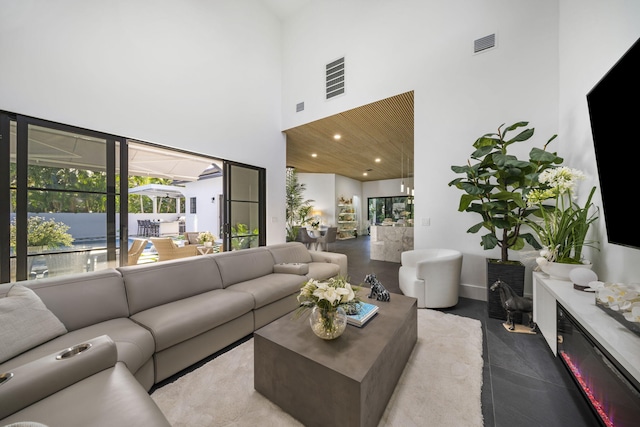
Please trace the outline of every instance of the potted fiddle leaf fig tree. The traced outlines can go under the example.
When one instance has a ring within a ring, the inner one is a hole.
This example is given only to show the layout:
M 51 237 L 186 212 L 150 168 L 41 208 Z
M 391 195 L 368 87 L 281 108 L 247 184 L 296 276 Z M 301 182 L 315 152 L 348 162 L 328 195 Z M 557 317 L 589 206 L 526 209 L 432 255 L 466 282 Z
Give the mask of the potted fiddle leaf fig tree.
M 557 135 L 552 136 L 542 148 L 532 147 L 528 159 L 522 160 L 507 151 L 515 144 L 523 144 L 534 135 L 534 128 L 527 128 L 529 122 L 518 122 L 504 128 L 504 124 L 498 127 L 497 133 L 489 133 L 481 136 L 473 144 L 474 149 L 466 165 L 450 167 L 454 172 L 463 176 L 452 180 L 448 185 L 453 186 L 463 191 L 458 208 L 462 212 L 470 212 L 480 215 L 480 221 L 467 230 L 468 233 L 477 233 L 483 229 L 486 233 L 481 236 L 481 244 L 486 251 L 499 247 L 501 251 L 501 259 L 487 259 L 489 311 L 490 316 L 507 318 L 498 300 L 495 308 L 497 295 L 489 291 L 490 285 L 498 279 L 508 282 L 515 291 L 522 295 L 524 288 L 524 266 L 518 261 L 509 261 L 509 250 L 519 250 L 525 248 L 525 242 L 537 249 L 542 248 L 532 233 L 522 231 L 524 219 L 536 211 L 535 207 L 527 206 L 526 200 L 529 192 L 542 186 L 538 180 L 538 175 L 543 171 L 564 161 L 554 153 L 546 150 L 549 143 L 555 139 Z M 519 132 L 513 136 L 508 135 L 515 131 Z
M 297 237 L 299 227 L 305 224 L 311 211 L 314 200 L 310 199 L 305 199 L 303 194 L 306 189 L 306 184 L 299 182 L 297 172 L 292 168 L 288 168 L 286 178 L 286 223 L 287 241 L 295 241 Z

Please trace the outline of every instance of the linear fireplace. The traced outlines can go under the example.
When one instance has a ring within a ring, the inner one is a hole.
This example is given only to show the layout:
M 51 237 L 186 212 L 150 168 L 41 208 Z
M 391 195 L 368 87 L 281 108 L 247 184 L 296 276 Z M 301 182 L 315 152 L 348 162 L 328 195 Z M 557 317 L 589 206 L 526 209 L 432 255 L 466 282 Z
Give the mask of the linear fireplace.
M 599 419 L 604 426 L 640 426 L 640 383 L 606 351 L 565 309 L 561 304 L 557 302 L 558 355 L 568 370 Z

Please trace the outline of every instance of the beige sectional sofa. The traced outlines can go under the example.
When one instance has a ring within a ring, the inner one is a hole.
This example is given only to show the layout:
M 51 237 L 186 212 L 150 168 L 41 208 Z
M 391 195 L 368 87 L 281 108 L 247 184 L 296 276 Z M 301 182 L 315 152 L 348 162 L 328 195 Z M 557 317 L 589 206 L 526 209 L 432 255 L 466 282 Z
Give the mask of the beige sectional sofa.
M 152 386 L 252 333 L 257 329 L 298 308 L 297 296 L 302 283 L 310 277 L 321 279 L 347 274 L 347 260 L 344 254 L 309 251 L 302 243 L 291 242 L 271 246 L 112 269 L 20 283 L 0 285 L 0 319 L 2 319 L 2 299 L 17 289 L 29 288 L 25 297 L 40 300 L 28 303 L 43 304 L 55 318 L 37 326 L 35 334 L 22 333 L 16 341 L 24 336 L 35 337 L 42 333 L 47 340 L 0 362 L 0 426 L 22 421 L 39 422 L 49 426 L 102 425 L 169 425 L 148 394 Z M 63 331 L 51 332 L 53 338 L 46 337 L 48 326 L 57 322 L 56 318 L 63 324 Z M 34 317 L 25 309 L 26 322 Z

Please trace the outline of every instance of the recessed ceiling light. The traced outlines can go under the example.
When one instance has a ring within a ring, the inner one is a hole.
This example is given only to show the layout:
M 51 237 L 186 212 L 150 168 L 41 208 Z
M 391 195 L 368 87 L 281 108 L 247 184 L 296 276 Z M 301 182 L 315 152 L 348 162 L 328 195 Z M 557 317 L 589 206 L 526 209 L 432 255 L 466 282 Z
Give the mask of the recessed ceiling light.
M 341 135 L 339 134 L 335 134 L 334 137 L 335 140 L 339 140 L 341 137 Z
M 364 171 L 363 176 L 367 176 L 368 174 L 369 173 L 365 172 Z
M 376 158 L 375 161 L 377 163 L 381 162 L 381 159 L 380 158 Z
M 312 153 L 311 156 L 315 158 L 317 157 L 317 153 Z

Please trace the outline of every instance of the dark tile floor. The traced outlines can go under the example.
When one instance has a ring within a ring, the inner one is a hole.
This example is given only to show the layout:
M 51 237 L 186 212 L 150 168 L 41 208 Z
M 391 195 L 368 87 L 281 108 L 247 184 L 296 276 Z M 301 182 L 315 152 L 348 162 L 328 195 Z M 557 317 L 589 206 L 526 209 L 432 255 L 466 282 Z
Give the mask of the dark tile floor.
M 553 355 L 541 334 L 520 334 L 508 332 L 502 325 L 502 320 L 488 317 L 486 302 L 464 298 L 460 298 L 459 303 L 451 309 L 443 309 L 444 312 L 481 320 L 483 329 L 483 352 L 484 360 L 482 402 L 485 426 L 508 427 L 542 426 L 546 427 L 563 426 L 599 426 L 598 422 L 560 360 Z M 369 260 L 369 236 L 361 236 L 357 238 L 338 241 L 329 248 L 333 252 L 345 253 L 348 257 L 348 272 L 351 284 L 360 284 L 367 274 L 374 273 L 380 281 L 390 292 L 401 293 L 398 286 L 398 271 L 400 264 Z

